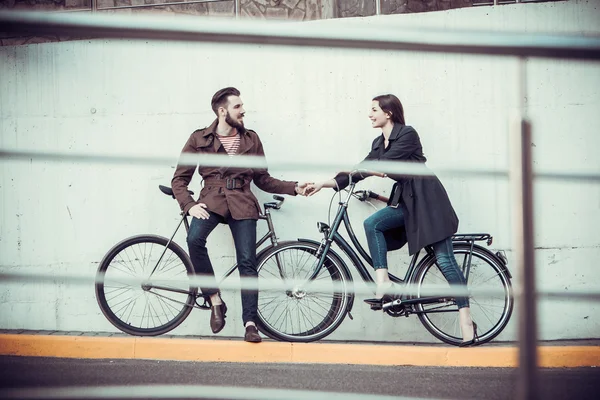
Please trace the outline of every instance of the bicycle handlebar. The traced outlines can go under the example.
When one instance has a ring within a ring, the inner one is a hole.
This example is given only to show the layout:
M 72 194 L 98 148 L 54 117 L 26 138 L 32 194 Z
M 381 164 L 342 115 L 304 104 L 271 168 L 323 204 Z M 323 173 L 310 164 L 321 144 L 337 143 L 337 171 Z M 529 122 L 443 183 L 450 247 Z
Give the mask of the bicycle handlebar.
M 383 178 L 386 178 L 387 176 L 387 174 L 374 171 L 367 171 L 367 175 L 368 174 L 372 176 L 375 176 Z
M 383 178 L 387 177 L 387 174 L 375 171 L 360 169 L 354 169 L 356 170 L 348 171 L 341 171 L 340 173 L 346 174 L 350 176 L 351 177 L 358 174 L 359 175 L 363 178 L 370 176 L 375 176 Z
M 378 194 L 369 190 L 360 190 L 354 192 L 354 198 L 355 196 L 358 200 L 363 202 L 370 198 L 381 201 L 385 203 L 387 203 L 389 199 L 389 198 L 386 197 Z

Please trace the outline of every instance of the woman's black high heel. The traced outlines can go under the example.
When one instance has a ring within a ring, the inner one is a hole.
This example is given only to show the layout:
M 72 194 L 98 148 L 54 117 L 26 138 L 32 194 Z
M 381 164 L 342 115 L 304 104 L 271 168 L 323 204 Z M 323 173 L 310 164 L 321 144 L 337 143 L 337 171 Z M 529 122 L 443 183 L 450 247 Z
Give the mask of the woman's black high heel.
M 468 347 L 474 345 L 478 340 L 477 329 L 477 325 L 474 321 L 473 323 L 473 327 L 474 333 L 473 339 L 472 339 L 468 341 L 464 341 L 459 344 L 459 347 Z

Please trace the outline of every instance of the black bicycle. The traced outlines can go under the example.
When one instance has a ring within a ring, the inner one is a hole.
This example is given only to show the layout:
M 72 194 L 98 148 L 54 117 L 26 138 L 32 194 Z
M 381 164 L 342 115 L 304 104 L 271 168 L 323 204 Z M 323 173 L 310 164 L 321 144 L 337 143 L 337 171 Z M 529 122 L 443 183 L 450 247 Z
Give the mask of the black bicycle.
M 277 340 L 307 342 L 321 339 L 332 333 L 342 322 L 347 314 L 352 319 L 351 311 L 354 303 L 353 279 L 347 264 L 331 247 L 335 243 L 347 257 L 365 283 L 374 285 L 374 281 L 359 255 L 371 266 L 372 261 L 357 239 L 352 229 L 348 215 L 349 202 L 352 197 L 362 201 L 372 198 L 387 199 L 369 191 L 356 191 L 352 176 L 359 171 L 350 172 L 350 185 L 346 190 L 348 194 L 345 200 L 340 199 L 338 211 L 331 225 L 321 222 L 317 223 L 319 232 L 323 234 L 321 242 L 305 239 L 273 246 L 262 254 L 258 267 L 260 276 L 267 276 L 272 279 L 281 279 L 284 287 L 286 279 L 296 283 L 287 290 L 261 290 L 259 297 L 259 314 L 262 332 Z M 495 253 L 475 243 L 485 241 L 489 247 L 494 239 L 488 233 L 478 234 L 458 234 L 453 237 L 454 253 L 467 280 L 472 318 L 478 327 L 478 344 L 486 343 L 502 332 L 511 317 L 513 306 L 512 277 L 507 267 L 507 260 L 502 250 Z M 390 279 L 408 294 L 383 305 L 384 312 L 391 317 L 409 316 L 415 313 L 430 333 L 441 341 L 454 345 L 460 344 L 462 337 L 458 319 L 458 310 L 454 298 L 447 294 L 434 296 L 425 294 L 428 285 L 432 287 L 449 286 L 437 264 L 435 255 L 431 246 L 425 246 L 423 258 L 419 252 L 414 254 L 403 279 L 390 274 Z M 338 232 L 342 222 L 350 238 L 350 243 Z
M 113 246 L 103 258 L 97 271 L 95 289 L 97 302 L 106 318 L 118 329 L 128 334 L 140 336 L 153 336 L 167 333 L 181 324 L 194 308 L 209 310 L 208 296 L 201 293 L 191 280 L 195 275 L 192 263 L 187 253 L 173 239 L 182 224 L 189 230 L 188 215 L 181 213 L 182 217 L 170 238 L 154 235 L 137 235 L 126 239 Z M 268 250 L 279 245 L 272 220 L 270 210 L 279 210 L 284 202 L 284 197 L 274 195 L 275 202 L 264 203 L 265 212 L 259 218 L 266 221 L 269 230 L 257 243 L 257 249 L 269 241 L 268 245 L 258 252 L 257 258 L 260 263 Z M 236 263 L 221 277 L 221 282 L 232 274 L 238 268 Z M 171 188 L 160 185 L 159 189 L 165 194 L 175 198 Z M 265 324 L 274 324 L 274 321 L 264 321 Z

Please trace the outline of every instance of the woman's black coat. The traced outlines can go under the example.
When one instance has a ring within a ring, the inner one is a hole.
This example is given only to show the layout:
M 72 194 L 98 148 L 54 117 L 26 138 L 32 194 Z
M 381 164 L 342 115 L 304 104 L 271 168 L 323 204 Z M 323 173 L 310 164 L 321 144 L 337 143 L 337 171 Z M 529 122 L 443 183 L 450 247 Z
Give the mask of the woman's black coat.
M 391 173 L 387 175 L 396 181 L 394 185 L 388 206 L 395 206 L 392 202 L 393 197 L 399 198 L 399 204 L 404 213 L 405 227 L 389 230 L 384 233 L 389 251 L 403 247 L 408 242 L 409 254 L 412 255 L 424 247 L 447 238 L 457 232 L 459 220 L 452 206 L 446 191 L 437 176 L 417 177 L 408 177 L 404 175 Z M 418 133 L 410 126 L 395 124 L 389 139 L 389 146 L 385 148 L 383 134 L 373 141 L 370 153 L 366 156 L 365 161 L 405 161 L 426 163 Z M 339 189 L 345 188 L 349 183 L 349 178 L 347 174 L 338 174 L 335 178 Z M 400 196 L 394 196 L 395 190 L 401 190 Z M 363 178 L 355 176 L 353 180 L 358 181 Z

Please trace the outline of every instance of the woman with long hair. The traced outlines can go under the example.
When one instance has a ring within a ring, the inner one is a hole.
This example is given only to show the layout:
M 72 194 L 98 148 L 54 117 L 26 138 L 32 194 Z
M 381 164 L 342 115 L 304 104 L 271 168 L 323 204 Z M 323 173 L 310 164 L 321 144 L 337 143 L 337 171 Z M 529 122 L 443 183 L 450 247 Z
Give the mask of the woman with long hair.
M 395 181 L 387 206 L 373 214 L 364 221 L 364 227 L 375 274 L 375 279 L 377 286 L 375 298 L 364 300 L 375 310 L 382 309 L 382 305 L 394 297 L 390 294 L 393 285 L 388 276 L 387 252 L 401 247 L 408 243 L 409 254 L 412 255 L 427 245 L 433 246 L 439 268 L 451 286 L 460 287 L 466 286 L 466 280 L 453 254 L 452 235 L 457 232 L 459 222 L 446 191 L 436 175 L 419 177 L 415 177 L 392 173 L 387 175 Z M 374 140 L 365 161 L 373 162 L 380 161 L 391 162 L 395 161 L 424 163 L 426 162 L 419 136 L 414 128 L 405 124 L 403 105 L 394 94 L 385 94 L 373 98 L 369 115 L 373 128 L 380 129 L 381 133 Z M 476 339 L 476 326 L 471 317 L 468 297 L 455 297 L 459 312 L 459 321 L 463 338 L 462 347 L 474 344 Z M 349 185 L 349 174 L 340 173 L 332 179 L 308 185 L 304 194 L 313 195 L 325 187 L 340 190 Z M 354 176 L 353 181 L 359 181 L 365 177 Z

